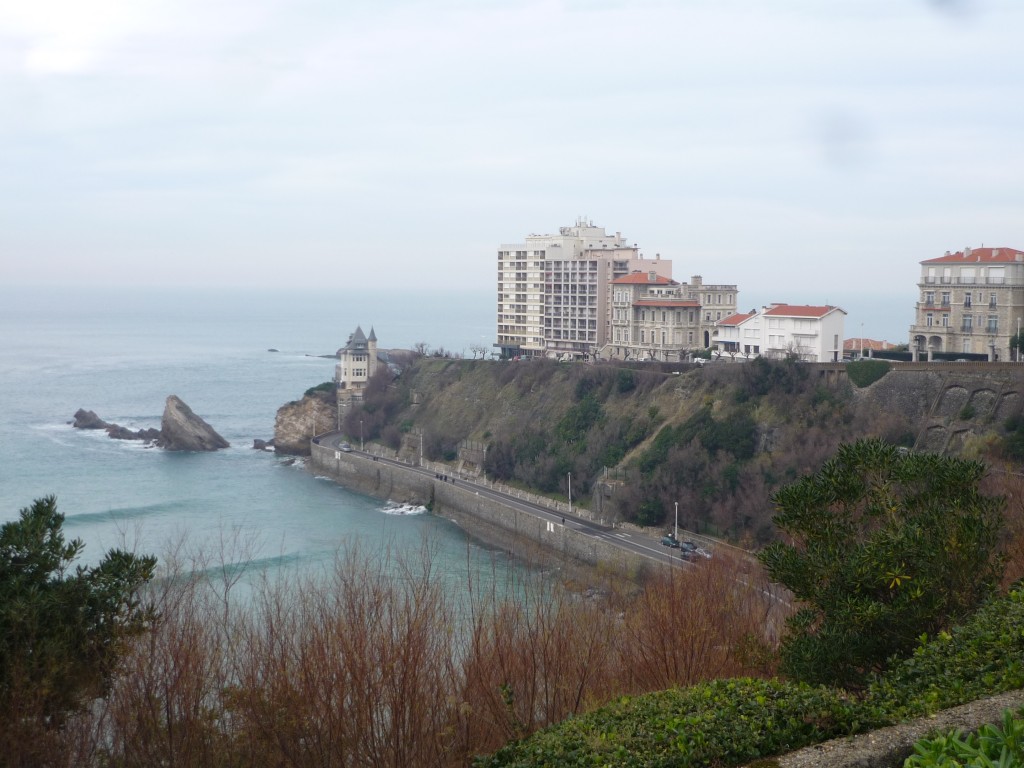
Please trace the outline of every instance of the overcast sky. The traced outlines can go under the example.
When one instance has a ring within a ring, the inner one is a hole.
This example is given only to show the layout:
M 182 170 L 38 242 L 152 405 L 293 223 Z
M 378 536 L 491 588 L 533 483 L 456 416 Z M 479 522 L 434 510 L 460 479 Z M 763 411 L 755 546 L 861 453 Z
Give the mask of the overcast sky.
M 742 303 L 845 303 L 856 314 L 858 297 L 886 302 L 906 317 L 888 336 L 903 336 L 911 320 L 920 261 L 969 245 L 1024 247 L 1024 4 L 1017 0 L 537 0 L 244 0 L 0 0 L 0 280 L 3 284 L 190 285 L 324 289 L 365 279 L 389 287 L 496 291 L 496 247 L 569 224 L 581 215 L 674 262 L 675 278 L 738 283 Z

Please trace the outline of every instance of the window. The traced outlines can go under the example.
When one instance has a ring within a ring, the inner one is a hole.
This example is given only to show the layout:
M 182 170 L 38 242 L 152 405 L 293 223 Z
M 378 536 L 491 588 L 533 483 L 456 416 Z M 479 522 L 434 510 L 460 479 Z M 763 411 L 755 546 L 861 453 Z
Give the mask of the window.
M 964 307 L 972 307 L 972 295 L 970 291 L 964 293 Z
M 925 292 L 925 297 L 924 301 L 926 305 L 930 306 L 934 304 L 935 298 L 935 293 L 936 292 L 932 291 Z
M 989 333 L 996 333 L 998 330 L 998 317 L 993 315 L 989 315 L 987 319 L 986 330 Z
M 930 327 L 933 326 L 933 314 L 931 313 L 927 313 L 926 316 L 926 326 Z
M 994 309 L 997 305 L 997 293 L 989 293 L 989 307 Z
M 949 326 L 949 315 L 945 313 L 941 315 L 941 324 L 944 328 Z
M 951 302 L 951 291 L 943 291 L 941 294 L 941 298 L 942 306 L 949 306 Z
M 710 312 L 706 312 L 705 317 L 705 322 L 711 322 L 711 314 Z

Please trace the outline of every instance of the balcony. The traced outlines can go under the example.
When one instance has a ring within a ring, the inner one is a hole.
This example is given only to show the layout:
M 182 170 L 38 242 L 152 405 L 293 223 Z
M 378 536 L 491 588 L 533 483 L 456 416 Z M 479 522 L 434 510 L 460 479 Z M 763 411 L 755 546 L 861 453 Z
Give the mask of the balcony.
M 967 324 L 965 323 L 960 325 L 960 332 L 969 334 L 973 333 L 973 328 L 972 324 Z

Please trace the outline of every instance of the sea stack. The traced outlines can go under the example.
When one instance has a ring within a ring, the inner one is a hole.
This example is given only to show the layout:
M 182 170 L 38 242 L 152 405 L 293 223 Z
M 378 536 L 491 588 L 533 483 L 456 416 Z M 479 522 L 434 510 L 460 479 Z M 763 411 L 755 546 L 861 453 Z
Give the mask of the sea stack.
M 175 395 L 171 395 L 167 399 L 161 422 L 160 436 L 156 444 L 167 450 L 180 451 L 212 451 L 229 447 L 229 443 L 202 419 L 193 412 L 190 407 Z

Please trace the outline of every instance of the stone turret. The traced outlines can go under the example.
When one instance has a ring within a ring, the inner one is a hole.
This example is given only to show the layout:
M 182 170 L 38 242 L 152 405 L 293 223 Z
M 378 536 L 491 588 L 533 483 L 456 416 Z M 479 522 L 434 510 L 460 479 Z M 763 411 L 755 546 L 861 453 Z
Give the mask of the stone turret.
M 343 416 L 344 408 L 353 402 L 361 400 L 367 384 L 376 372 L 378 363 L 377 338 L 372 327 L 368 338 L 358 325 L 356 330 L 350 335 L 347 344 L 337 351 L 338 360 L 335 377 L 339 424 Z

